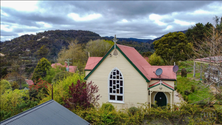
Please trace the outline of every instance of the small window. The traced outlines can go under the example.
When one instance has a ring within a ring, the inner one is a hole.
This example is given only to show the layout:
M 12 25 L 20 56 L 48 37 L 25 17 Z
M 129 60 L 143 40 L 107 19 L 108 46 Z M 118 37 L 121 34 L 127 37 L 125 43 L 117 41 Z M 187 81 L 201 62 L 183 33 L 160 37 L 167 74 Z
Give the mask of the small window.
M 119 102 L 123 102 L 124 95 L 123 88 L 124 87 L 123 84 L 123 78 L 122 73 L 117 69 L 115 69 L 111 71 L 109 78 L 109 99 L 110 101 Z
M 110 100 L 115 100 L 115 96 L 114 95 L 110 95 Z

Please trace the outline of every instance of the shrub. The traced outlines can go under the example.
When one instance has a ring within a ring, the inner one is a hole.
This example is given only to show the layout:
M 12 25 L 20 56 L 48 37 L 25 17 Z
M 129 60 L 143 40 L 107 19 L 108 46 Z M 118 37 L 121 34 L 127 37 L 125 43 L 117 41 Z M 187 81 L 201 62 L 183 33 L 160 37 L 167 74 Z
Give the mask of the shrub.
M 181 73 L 181 77 L 187 77 L 187 72 L 185 68 L 182 68 Z
M 72 75 L 72 73 L 64 71 L 61 72 L 58 72 L 54 77 L 52 80 L 52 83 L 55 83 L 59 81 L 65 79 L 63 78 L 68 78 L 66 77 Z
M 115 110 L 114 106 L 110 103 L 103 103 L 101 109 L 109 111 L 111 111 Z
M 50 84 L 46 81 L 41 79 L 41 77 L 36 84 L 37 85 L 30 85 L 29 88 L 30 90 L 34 90 L 41 91 L 41 90 L 45 93 L 43 94 L 48 94 L 47 89 Z
M 3 79 L 0 81 L 0 95 L 4 93 L 7 89 L 12 89 L 11 86 L 11 85 L 7 80 Z
M 84 82 L 82 82 L 79 80 L 78 80 L 76 85 L 72 84 L 73 85 L 69 86 L 69 94 L 68 98 L 64 99 L 65 104 L 63 105 L 66 107 L 70 109 L 74 109 L 78 107 L 80 107 L 84 109 L 91 107 L 91 104 L 95 106 L 97 105 L 97 101 L 100 99 L 100 95 L 95 95 L 98 91 L 99 90 L 97 85 L 93 85 L 92 81 L 88 83 Z
M 196 87 L 197 86 L 193 85 L 191 87 L 191 92 L 195 92 L 196 91 Z
M 177 86 L 175 86 L 174 89 L 177 90 Z
M 221 100 L 222 100 L 222 93 L 217 93 L 215 96 L 216 99 Z
M 130 107 L 128 110 L 129 115 L 135 115 L 138 111 L 139 113 L 139 108 L 135 107 Z
M 186 95 L 188 95 L 192 93 L 188 90 L 185 90 L 184 93 Z
M 152 65 L 164 65 L 164 62 L 162 58 L 155 53 L 153 53 L 149 58 L 149 63 Z
M 11 88 L 12 86 L 12 90 L 19 89 L 19 86 L 17 82 L 15 81 L 13 82 Z
M 51 68 L 47 71 L 47 75 L 42 79 L 44 80 L 48 82 L 48 83 L 52 83 L 52 81 L 56 74 L 62 71 L 60 68 Z
M 82 75 L 77 74 L 79 73 L 74 73 L 70 76 L 69 76 L 61 81 L 59 81 L 55 84 L 53 84 L 53 99 L 59 103 L 59 104 L 64 105 L 64 99 L 68 98 L 69 94 L 69 86 L 71 86 L 73 82 L 75 86 L 76 83 L 77 85 L 77 81 L 80 80 L 82 83 L 84 80 L 84 76 Z M 47 91 L 49 95 L 48 95 L 40 101 L 40 104 L 45 102 L 51 99 L 52 97 L 52 86 L 49 86 L 47 89 Z

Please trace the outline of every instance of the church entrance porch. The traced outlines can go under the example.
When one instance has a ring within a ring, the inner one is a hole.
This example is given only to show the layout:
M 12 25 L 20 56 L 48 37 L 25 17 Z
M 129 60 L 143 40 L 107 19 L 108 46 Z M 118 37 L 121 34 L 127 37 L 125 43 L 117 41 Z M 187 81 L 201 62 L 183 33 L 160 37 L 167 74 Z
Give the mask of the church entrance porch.
M 166 95 L 162 92 L 158 92 L 157 94 L 156 92 L 155 98 L 154 96 L 155 101 L 158 106 L 166 106 L 167 104 L 167 99 Z

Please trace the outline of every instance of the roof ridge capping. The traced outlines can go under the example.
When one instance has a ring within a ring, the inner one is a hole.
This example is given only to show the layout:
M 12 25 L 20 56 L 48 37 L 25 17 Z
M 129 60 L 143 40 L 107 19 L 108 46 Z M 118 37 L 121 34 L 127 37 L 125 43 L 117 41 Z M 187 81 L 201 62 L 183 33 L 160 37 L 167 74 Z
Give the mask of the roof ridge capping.
M 54 100 L 53 101 L 52 99 L 48 101 L 34 107 L 25 111 L 11 117 L 7 119 L 0 122 L 0 124 L 4 124 L 2 123 L 7 124 L 17 119 L 19 119 L 19 118 L 24 116 L 40 108 L 53 102 Z

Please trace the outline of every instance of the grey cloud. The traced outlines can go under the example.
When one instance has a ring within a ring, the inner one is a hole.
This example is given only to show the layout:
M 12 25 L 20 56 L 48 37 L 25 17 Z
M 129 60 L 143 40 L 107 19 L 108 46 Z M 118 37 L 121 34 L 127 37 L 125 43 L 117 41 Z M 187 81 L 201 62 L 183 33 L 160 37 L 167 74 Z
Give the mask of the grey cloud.
M 174 18 L 182 21 L 193 22 L 198 23 L 199 22 L 203 23 L 212 22 L 213 15 L 209 14 L 193 15 L 188 15 L 196 10 L 201 9 L 209 11 L 212 11 L 212 8 L 208 7 L 215 2 L 207 1 L 198 1 L 194 2 L 190 1 L 185 2 L 169 1 L 156 1 L 158 2 L 150 1 L 126 1 L 128 2 L 122 1 L 64 1 L 40 1 L 38 4 L 38 10 L 33 12 L 23 12 L 14 10 L 14 9 L 2 7 L 2 10 L 10 16 L 8 17 L 2 16 L 1 22 L 10 25 L 20 25 L 11 32 L 12 36 L 19 33 L 24 32 L 35 32 L 47 30 L 53 30 L 57 29 L 66 30 L 70 29 L 79 30 L 89 30 L 97 33 L 103 36 L 113 35 L 116 34 L 120 37 L 125 37 L 146 38 L 151 35 L 156 36 L 161 36 L 169 32 L 177 31 L 181 30 L 185 30 L 192 26 L 184 26 L 174 23 Z M 97 13 L 102 14 L 102 17 L 94 20 L 82 22 L 77 22 L 67 16 L 70 13 L 76 13 L 82 16 L 88 14 Z M 153 13 L 167 17 L 160 20 L 168 25 L 162 26 L 158 25 L 152 21 L 149 20 L 149 15 Z M 44 22 L 53 26 L 51 28 L 47 28 L 36 22 Z M 127 23 L 117 23 L 123 19 L 130 21 Z M 170 24 L 173 28 L 169 30 L 163 30 Z M 179 13 L 178 15 L 173 15 L 174 12 Z M 34 28 L 28 28 L 28 26 L 36 27 Z M 222 2 L 218 2 L 218 3 L 222 5 Z M 4 36 L 4 33 L 0 35 Z

